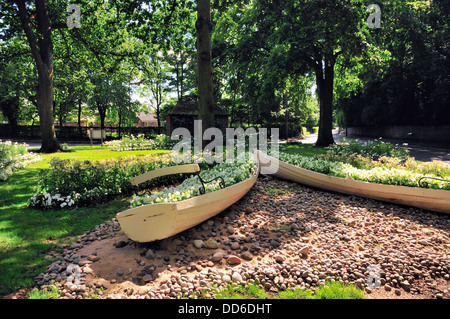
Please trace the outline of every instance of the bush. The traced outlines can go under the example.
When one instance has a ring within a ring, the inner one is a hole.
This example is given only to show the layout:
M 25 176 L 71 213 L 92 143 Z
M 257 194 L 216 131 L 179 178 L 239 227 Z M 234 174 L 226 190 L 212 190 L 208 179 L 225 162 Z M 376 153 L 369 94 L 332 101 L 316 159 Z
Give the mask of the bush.
M 161 135 L 157 135 L 152 139 L 148 139 L 141 135 L 126 137 L 124 137 L 120 140 L 111 141 L 104 143 L 108 148 L 113 151 L 119 151 L 142 150 L 158 150 L 171 149 L 176 142 L 174 141 L 168 136 L 164 134 L 159 134 Z
M 11 141 L 7 141 L 3 142 L 0 139 L 0 181 L 5 181 L 16 171 L 30 165 L 42 160 L 42 157 L 36 154 L 27 152 L 27 144 L 12 143 Z
M 323 160 L 331 162 L 340 162 L 348 164 L 356 168 L 364 170 L 370 170 L 375 168 L 396 169 L 404 170 L 413 173 L 436 176 L 445 179 L 450 177 L 450 165 L 440 161 L 422 162 L 417 161 L 413 158 L 409 157 L 407 151 L 401 148 L 395 148 L 391 143 L 373 142 L 366 145 L 356 145 L 357 142 L 351 142 L 347 145 L 343 144 L 336 145 L 329 147 L 326 154 L 315 155 L 315 160 Z
M 121 194 L 126 195 L 131 193 L 134 189 L 129 180 L 136 176 L 155 169 L 174 165 L 170 154 L 150 154 L 143 156 L 130 156 L 98 161 L 81 161 L 70 159 L 62 159 L 54 158 L 50 160 L 50 169 L 42 170 L 40 174 L 40 182 L 37 186 L 37 192 L 30 200 L 30 206 L 38 208 L 57 208 L 72 207 L 76 205 L 84 205 L 93 203 L 104 200 L 111 196 L 115 196 Z M 152 185 L 156 185 L 163 182 L 172 182 L 177 181 L 178 176 L 168 176 L 166 177 L 161 177 L 152 181 Z
M 401 147 L 395 146 L 393 144 L 380 141 L 369 141 L 366 143 L 361 143 L 357 140 L 351 140 L 350 142 L 346 143 L 335 144 L 328 147 L 328 150 L 333 152 L 338 155 L 343 156 L 347 156 L 356 154 L 365 157 L 367 157 L 373 160 L 378 160 L 381 156 L 390 157 L 395 157 L 400 158 L 404 163 L 409 157 L 409 151 L 406 149 Z

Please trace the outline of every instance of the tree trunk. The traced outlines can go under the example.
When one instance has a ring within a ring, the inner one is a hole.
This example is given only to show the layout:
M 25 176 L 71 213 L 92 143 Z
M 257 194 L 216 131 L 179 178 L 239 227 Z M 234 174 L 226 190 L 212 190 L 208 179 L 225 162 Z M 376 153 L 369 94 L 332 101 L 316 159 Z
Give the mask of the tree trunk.
M 37 67 L 38 75 L 37 98 L 37 104 L 39 113 L 42 144 L 40 152 L 51 153 L 62 150 L 56 138 L 53 113 L 53 103 L 54 99 L 53 88 L 53 73 L 54 69 L 53 62 L 53 47 L 51 39 L 51 28 L 47 2 L 46 0 L 36 0 L 36 19 L 37 23 L 38 37 L 35 36 L 31 28 L 25 1 L 21 0 L 15 0 L 19 10 L 19 16 L 28 41 L 30 46 L 31 52 Z
M 104 130 L 105 126 L 106 110 L 105 108 L 100 105 L 99 104 L 98 109 L 100 117 L 100 122 L 101 122 L 100 124 L 101 130 Z
M 283 95 L 283 102 L 285 110 L 285 139 L 288 140 L 289 136 L 289 118 L 288 101 L 288 97 L 286 91 Z
M 334 58 L 325 58 L 324 68 L 321 60 L 316 69 L 316 81 L 319 101 L 320 109 L 319 125 L 318 138 L 315 144 L 317 146 L 328 146 L 335 143 L 332 133 L 333 109 L 333 95 L 334 73 Z
M 122 113 L 120 109 L 119 108 L 118 115 L 118 137 L 120 140 L 121 136 L 121 127 L 122 117 Z
M 81 120 L 81 111 L 82 113 L 81 104 L 82 104 L 81 99 L 78 99 L 78 128 L 79 136 L 80 140 L 82 137 Z
M 198 115 L 198 119 L 202 121 L 202 136 L 200 140 L 202 150 L 205 143 L 203 140 L 203 133 L 205 130 L 214 126 L 214 105 L 212 79 L 212 66 L 211 43 L 211 35 L 213 26 L 211 20 L 210 0 L 198 0 L 197 17 L 196 27 L 197 33 L 197 58 L 198 90 L 198 106 L 199 110 Z
M 37 99 L 38 108 L 39 112 L 40 128 L 42 143 L 40 151 L 46 153 L 51 153 L 56 152 L 62 149 L 57 141 L 54 124 L 53 105 L 54 96 L 53 93 L 53 62 L 50 67 L 46 67 L 44 71 L 38 72 L 39 76 L 38 82 Z

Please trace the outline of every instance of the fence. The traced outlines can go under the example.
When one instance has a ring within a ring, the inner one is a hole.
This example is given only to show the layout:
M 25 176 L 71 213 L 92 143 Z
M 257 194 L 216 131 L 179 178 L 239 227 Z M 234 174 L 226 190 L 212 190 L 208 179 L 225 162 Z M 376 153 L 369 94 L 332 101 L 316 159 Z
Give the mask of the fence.
M 39 125 L 19 125 L 15 127 L 12 127 L 8 124 L 0 124 L 0 138 L 5 139 L 5 138 L 24 139 L 40 139 L 41 137 L 40 129 Z M 83 140 L 89 141 L 88 131 L 91 127 L 81 126 L 83 127 L 69 126 L 55 126 L 55 130 L 57 138 L 62 141 L 78 140 L 82 141 Z M 164 127 L 155 127 L 150 126 L 146 127 L 120 127 L 120 135 L 129 134 L 157 134 L 164 133 L 165 131 Z M 105 126 L 106 136 L 106 140 L 118 137 L 119 133 L 119 127 Z M 94 129 L 100 129 L 100 127 L 92 127 Z

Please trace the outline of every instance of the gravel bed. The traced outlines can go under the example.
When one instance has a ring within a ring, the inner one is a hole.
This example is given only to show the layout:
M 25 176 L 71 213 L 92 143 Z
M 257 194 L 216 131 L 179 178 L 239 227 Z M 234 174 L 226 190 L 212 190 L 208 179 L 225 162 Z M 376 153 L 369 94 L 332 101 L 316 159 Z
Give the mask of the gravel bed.
M 354 284 L 364 290 L 368 298 L 450 298 L 450 216 L 357 197 L 322 191 L 262 175 L 248 194 L 227 210 L 197 226 L 173 237 L 153 243 L 141 244 L 129 240 L 121 231 L 118 222 L 114 219 L 98 226 L 79 238 L 77 242 L 65 248 L 63 253 L 48 256 L 56 259 L 46 271 L 35 278 L 36 287 L 41 288 L 51 284 L 58 286 L 64 299 L 98 298 L 103 299 L 164 299 L 184 297 L 193 298 L 213 298 L 216 293 L 230 284 L 247 284 L 255 282 L 271 293 L 293 288 L 312 289 L 328 280 Z

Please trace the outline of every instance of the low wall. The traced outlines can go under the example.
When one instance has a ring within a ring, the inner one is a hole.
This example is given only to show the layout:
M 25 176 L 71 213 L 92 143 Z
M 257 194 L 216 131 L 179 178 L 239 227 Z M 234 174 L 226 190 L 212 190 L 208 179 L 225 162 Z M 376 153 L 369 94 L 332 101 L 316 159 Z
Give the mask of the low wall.
M 347 128 L 347 134 L 350 136 L 355 136 L 379 138 L 379 137 L 386 138 L 397 139 L 407 141 L 437 143 L 450 145 L 450 125 L 442 125 L 438 126 L 392 126 L 370 127 L 351 127 Z

